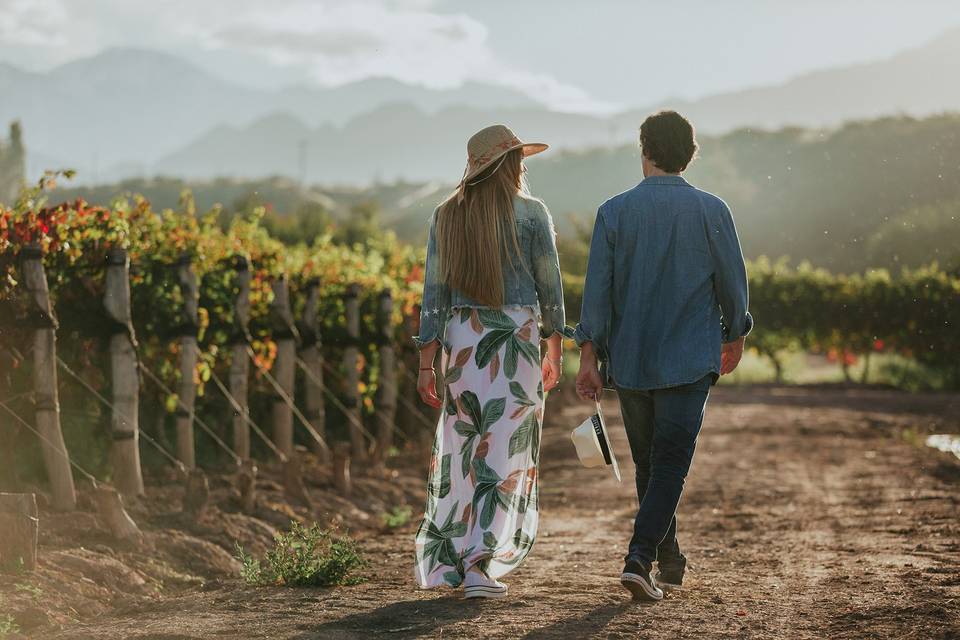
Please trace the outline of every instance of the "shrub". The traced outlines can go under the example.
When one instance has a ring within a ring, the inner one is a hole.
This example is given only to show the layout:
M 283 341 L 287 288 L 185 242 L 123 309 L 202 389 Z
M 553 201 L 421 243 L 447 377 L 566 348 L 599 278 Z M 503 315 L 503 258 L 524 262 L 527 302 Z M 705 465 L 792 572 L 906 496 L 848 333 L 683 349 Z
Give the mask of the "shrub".
M 329 529 L 321 529 L 317 523 L 307 528 L 294 521 L 289 532 L 278 534 L 275 539 L 274 548 L 268 551 L 263 561 L 246 553 L 240 545 L 236 544 L 237 558 L 242 563 L 241 576 L 247 584 L 258 585 L 270 584 L 306 587 L 348 585 L 357 584 L 365 580 L 355 573 L 369 566 L 362 556 L 356 542 L 347 536 L 341 536 Z
M 405 525 L 410 521 L 413 514 L 411 506 L 395 506 L 391 511 L 380 514 L 385 527 L 392 529 L 401 527 Z

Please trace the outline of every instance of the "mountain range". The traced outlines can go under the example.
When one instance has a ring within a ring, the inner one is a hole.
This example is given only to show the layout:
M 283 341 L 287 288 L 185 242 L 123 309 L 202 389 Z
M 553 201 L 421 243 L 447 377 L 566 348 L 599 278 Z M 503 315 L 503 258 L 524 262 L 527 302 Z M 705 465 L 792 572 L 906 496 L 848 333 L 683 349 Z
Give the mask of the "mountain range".
M 278 175 L 327 184 L 364 184 L 380 180 L 457 181 L 464 159 L 464 140 L 470 132 L 493 122 L 509 122 L 523 137 L 550 142 L 559 151 L 633 144 L 638 123 L 651 111 L 667 105 L 687 113 L 703 133 L 717 134 L 743 127 L 770 129 L 792 126 L 831 128 L 849 120 L 891 114 L 928 115 L 960 108 L 960 30 L 951 31 L 924 45 L 880 61 L 809 73 L 777 85 L 720 94 L 692 101 L 669 100 L 605 117 L 557 112 L 519 92 L 499 86 L 472 84 L 449 90 L 434 90 L 386 79 L 371 79 L 334 88 L 292 87 L 276 91 L 255 90 L 228 83 L 176 57 L 151 51 L 115 49 L 41 73 L 28 72 L 0 63 L 0 121 L 22 120 L 30 175 L 49 167 L 75 167 L 84 182 L 110 181 L 132 176 L 161 174 L 197 179 L 219 176 L 255 177 Z

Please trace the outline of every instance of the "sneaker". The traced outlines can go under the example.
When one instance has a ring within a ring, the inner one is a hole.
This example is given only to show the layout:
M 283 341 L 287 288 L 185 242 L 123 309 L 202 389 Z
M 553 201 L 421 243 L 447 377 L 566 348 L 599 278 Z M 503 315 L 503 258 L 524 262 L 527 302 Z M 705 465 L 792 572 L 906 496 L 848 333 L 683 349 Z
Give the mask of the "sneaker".
M 482 598 L 497 599 L 506 597 L 508 592 L 508 588 L 506 584 L 477 571 L 469 571 L 464 581 L 464 599 Z
M 641 563 L 635 560 L 628 560 L 620 577 L 621 584 L 631 593 L 634 599 L 639 600 L 656 602 L 663 598 L 663 593 L 657 586 L 655 581 L 650 574 L 650 569 L 646 567 Z
M 655 578 L 657 585 L 665 590 L 679 591 L 681 589 L 685 571 L 685 567 L 681 566 L 659 565 Z

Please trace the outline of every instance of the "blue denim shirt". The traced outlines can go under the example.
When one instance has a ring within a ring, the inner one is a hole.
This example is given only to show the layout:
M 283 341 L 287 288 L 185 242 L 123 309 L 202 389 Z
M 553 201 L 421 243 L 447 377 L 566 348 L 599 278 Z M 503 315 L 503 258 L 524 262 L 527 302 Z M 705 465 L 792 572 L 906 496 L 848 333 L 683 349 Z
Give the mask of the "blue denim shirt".
M 512 266 L 506 258 L 502 266 L 504 285 L 504 307 L 531 307 L 539 314 L 541 326 L 541 338 L 546 339 L 555 331 L 565 331 L 565 313 L 555 230 L 551 215 L 543 202 L 526 194 L 518 194 L 514 199 L 514 213 L 518 240 L 521 251 L 521 263 Z M 462 307 L 483 307 L 460 291 L 451 288 L 439 278 L 439 262 L 436 235 L 436 210 L 430 223 L 419 334 L 414 340 L 419 347 L 438 339 L 442 340 L 444 327 L 452 309 Z
M 617 386 L 640 391 L 689 384 L 711 373 L 719 376 L 721 343 L 732 341 L 749 333 L 754 323 L 748 311 L 748 291 L 745 265 L 730 209 L 720 198 L 695 188 L 680 176 L 656 176 L 645 179 L 634 188 L 608 200 L 599 208 L 593 231 L 580 320 L 575 336 L 579 345 L 591 340 L 598 352 L 609 358 L 608 371 Z

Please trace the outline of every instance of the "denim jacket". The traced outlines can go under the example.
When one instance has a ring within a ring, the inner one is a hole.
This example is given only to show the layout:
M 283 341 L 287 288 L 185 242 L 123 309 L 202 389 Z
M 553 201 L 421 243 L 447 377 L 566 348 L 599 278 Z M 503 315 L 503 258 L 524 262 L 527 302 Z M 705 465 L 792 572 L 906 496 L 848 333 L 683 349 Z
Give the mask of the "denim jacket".
M 514 213 L 522 263 L 512 266 L 505 257 L 502 268 L 504 283 L 504 307 L 531 307 L 539 314 L 541 326 L 541 338 L 546 339 L 555 331 L 565 331 L 565 314 L 559 262 L 553 220 L 546 206 L 542 201 L 525 194 L 518 194 L 514 199 Z M 435 340 L 443 340 L 443 330 L 452 309 L 462 307 L 483 307 L 458 290 L 452 289 L 440 280 L 436 234 L 436 211 L 430 224 L 425 270 L 424 289 L 421 310 L 419 335 L 413 339 L 419 348 Z
M 575 334 L 578 345 L 591 340 L 598 352 L 609 358 L 609 372 L 616 386 L 642 391 L 692 383 L 709 374 L 719 375 L 721 344 L 749 334 L 754 322 L 748 311 L 748 288 L 744 261 L 731 212 L 722 199 L 694 187 L 678 176 L 657 176 L 644 179 L 638 186 L 605 202 L 598 211 L 592 237 L 580 321 Z

